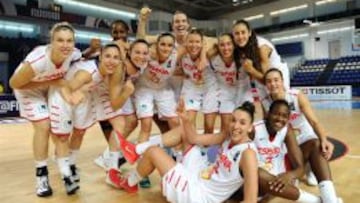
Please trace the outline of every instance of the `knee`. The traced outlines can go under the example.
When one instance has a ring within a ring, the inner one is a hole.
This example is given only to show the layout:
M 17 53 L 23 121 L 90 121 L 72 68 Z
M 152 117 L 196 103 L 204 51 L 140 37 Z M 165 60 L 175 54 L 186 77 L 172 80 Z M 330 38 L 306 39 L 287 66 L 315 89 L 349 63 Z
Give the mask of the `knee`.
M 159 150 L 163 150 L 157 146 L 152 146 L 148 148 L 143 155 L 144 156 L 149 157 L 156 156 L 159 152 Z
M 320 149 L 320 143 L 319 139 L 311 139 L 313 140 L 309 140 L 307 143 L 307 148 L 313 151 L 319 151 Z
M 130 119 L 127 124 L 129 129 L 133 130 L 134 129 L 138 126 L 138 123 L 136 118 L 134 119 Z
M 41 121 L 34 124 L 34 131 L 37 133 L 49 133 L 50 131 L 50 122 L 47 120 L 43 121 Z

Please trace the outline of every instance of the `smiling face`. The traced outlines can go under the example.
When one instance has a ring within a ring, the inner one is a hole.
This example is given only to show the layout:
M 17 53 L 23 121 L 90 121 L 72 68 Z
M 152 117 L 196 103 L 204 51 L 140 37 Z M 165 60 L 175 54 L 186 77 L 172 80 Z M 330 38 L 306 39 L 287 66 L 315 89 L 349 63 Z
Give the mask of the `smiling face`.
M 162 36 L 159 39 L 157 43 L 157 50 L 160 59 L 165 60 L 169 57 L 174 47 L 174 42 L 175 44 L 174 38 L 170 36 Z
M 244 111 L 245 110 L 238 109 L 233 112 L 233 115 L 232 120 L 230 124 L 231 135 L 231 139 L 232 143 L 236 144 L 241 142 L 243 139 L 248 137 L 250 132 L 251 132 L 253 127 L 252 123 L 252 119 L 248 112 Z
M 149 48 L 147 44 L 140 42 L 136 42 L 138 43 L 133 44 L 130 50 L 130 54 L 129 52 L 131 62 L 135 64 L 134 65 L 140 68 L 145 68 L 147 65 L 149 58 Z
M 218 44 L 218 48 L 220 53 L 223 58 L 229 58 L 233 56 L 234 46 L 233 42 L 230 36 L 228 35 L 221 35 L 223 36 L 219 37 Z
M 239 23 L 232 27 L 232 32 L 234 39 L 236 45 L 240 47 L 245 47 L 248 43 L 252 33 L 251 32 L 247 26 L 243 23 Z
M 118 68 L 121 62 L 120 52 L 119 48 L 115 47 L 116 45 L 108 47 L 104 47 L 100 56 L 100 68 L 104 70 L 103 72 L 107 75 L 113 74 L 115 72 L 116 68 Z
M 194 33 L 189 33 L 186 40 L 186 49 L 188 53 L 192 56 L 192 58 L 196 57 L 200 54 L 202 47 L 202 38 L 200 34 Z
M 187 16 L 183 13 L 177 13 L 173 15 L 172 29 L 175 36 L 185 36 L 188 32 L 190 25 Z
M 74 49 L 75 43 L 74 38 L 74 34 L 72 30 L 64 28 L 64 29 L 59 28 L 61 29 L 54 31 L 51 37 L 51 46 L 55 56 L 59 57 L 62 61 L 64 60 L 71 55 Z
M 284 103 L 278 103 L 269 111 L 268 118 L 268 127 L 269 131 L 276 132 L 280 131 L 282 128 L 286 126 L 289 120 L 290 112 L 289 106 Z
M 127 27 L 122 23 L 118 22 L 113 24 L 112 23 L 111 31 L 111 35 L 114 41 L 119 40 L 123 40 L 125 42 L 127 41 L 128 31 Z
M 278 69 L 272 69 L 272 70 L 266 73 L 265 78 L 265 84 L 270 94 L 276 94 L 281 93 L 284 91 L 284 87 L 283 80 L 282 76 Z

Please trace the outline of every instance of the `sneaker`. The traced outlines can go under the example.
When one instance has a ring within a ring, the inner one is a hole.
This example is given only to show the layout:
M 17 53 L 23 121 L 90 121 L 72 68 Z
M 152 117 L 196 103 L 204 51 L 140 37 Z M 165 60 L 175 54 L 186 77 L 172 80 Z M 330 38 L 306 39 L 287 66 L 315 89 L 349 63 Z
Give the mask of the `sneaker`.
M 120 188 L 120 177 L 118 177 L 122 174 L 119 171 L 113 168 L 112 168 L 107 172 L 106 177 L 106 178 L 105 182 L 110 185 L 116 188 Z
M 120 188 L 124 190 L 129 193 L 136 193 L 138 190 L 138 186 L 137 184 L 133 186 L 129 186 L 128 181 L 128 179 L 124 177 L 120 177 L 120 183 L 119 181 Z
M 136 161 L 140 156 L 137 154 L 135 149 L 136 147 L 134 144 L 130 142 L 125 139 L 124 138 L 120 133 L 116 132 L 115 134 L 117 139 L 118 140 L 120 145 L 120 149 L 122 150 L 123 155 L 127 162 L 128 162 L 131 164 L 135 163 Z
M 306 180 L 308 185 L 311 186 L 317 186 L 318 184 L 318 182 L 313 172 L 310 170 L 307 174 Z
M 37 196 L 42 197 L 47 197 L 52 195 L 52 189 L 49 184 L 49 180 L 47 175 L 43 175 L 45 176 L 37 176 L 36 179 L 36 192 Z
M 144 177 L 139 183 L 140 187 L 143 188 L 150 188 L 151 187 L 151 183 L 149 177 Z
M 104 154 L 99 155 L 95 160 L 94 158 L 94 163 L 98 166 L 104 169 L 105 170 L 109 169 L 108 168 L 108 163 L 107 159 L 102 155 Z
M 74 180 L 72 176 L 68 176 L 70 177 L 63 177 L 64 184 L 66 191 L 68 195 L 72 195 L 76 193 L 76 191 L 80 188 L 79 186 Z
M 71 173 L 72 173 L 71 175 L 74 181 L 76 182 L 80 182 L 80 180 L 79 169 L 74 165 L 70 165 Z

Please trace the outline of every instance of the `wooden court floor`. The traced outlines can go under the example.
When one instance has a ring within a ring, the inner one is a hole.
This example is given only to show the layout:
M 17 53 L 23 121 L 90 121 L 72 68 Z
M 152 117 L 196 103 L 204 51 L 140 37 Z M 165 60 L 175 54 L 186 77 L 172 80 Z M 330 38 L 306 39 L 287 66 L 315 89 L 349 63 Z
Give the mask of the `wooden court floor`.
M 78 160 L 78 165 L 81 170 L 81 174 L 80 191 L 75 195 L 67 197 L 56 166 L 51 158 L 55 148 L 51 145 L 49 152 L 49 164 L 51 184 L 54 191 L 53 196 L 48 198 L 38 198 L 34 192 L 34 177 L 35 173 L 31 149 L 32 127 L 28 122 L 24 124 L 0 124 L 0 203 L 47 202 L 53 202 L 90 203 L 103 202 L 110 203 L 114 202 L 129 203 L 161 203 L 166 201 L 162 196 L 160 191 L 158 174 L 154 173 L 150 178 L 153 184 L 152 189 L 142 189 L 136 194 L 127 194 L 121 190 L 117 190 L 105 184 L 105 172 L 93 163 L 93 159 L 102 152 L 106 145 L 98 125 L 94 125 L 87 133 Z M 344 142 L 349 148 L 348 153 L 343 157 L 330 163 L 331 168 L 334 181 L 338 195 L 342 197 L 344 202 L 353 203 L 360 202 L 360 110 L 316 110 L 317 114 L 331 136 Z M 309 187 L 301 183 L 300 187 L 318 194 L 318 187 Z M 282 203 L 290 201 L 277 198 L 270 201 Z M 138 128 L 131 138 L 134 139 L 138 132 Z M 132 167 L 126 164 L 124 168 L 129 169 Z M 153 133 L 159 131 L 154 127 Z

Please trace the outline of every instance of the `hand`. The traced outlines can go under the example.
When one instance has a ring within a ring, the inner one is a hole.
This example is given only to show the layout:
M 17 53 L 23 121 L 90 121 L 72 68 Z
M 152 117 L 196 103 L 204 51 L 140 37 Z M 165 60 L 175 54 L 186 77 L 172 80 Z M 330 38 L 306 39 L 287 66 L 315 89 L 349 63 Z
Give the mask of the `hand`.
M 253 61 L 247 58 L 243 58 L 245 59 L 242 59 L 242 66 L 247 73 L 251 73 L 251 71 L 252 71 L 254 67 L 253 66 Z
M 133 83 L 131 79 L 130 79 L 126 80 L 126 81 L 123 87 L 123 91 L 128 95 L 132 95 L 135 90 L 134 84 Z
M 151 9 L 147 7 L 143 7 L 140 11 L 139 18 L 139 20 L 143 21 L 147 21 L 150 15 L 152 10 Z
M 283 173 L 278 175 L 274 180 L 270 181 L 269 180 L 270 190 L 277 192 L 279 192 L 281 193 L 285 187 L 293 182 L 295 178 L 291 173 L 292 172 L 286 172 L 288 173 Z
M 64 87 L 60 89 L 60 93 L 63 98 L 68 104 L 72 105 L 73 103 L 72 99 L 72 95 L 68 87 Z
M 89 46 L 91 53 L 93 53 L 99 51 L 101 48 L 101 40 L 98 38 L 92 38 L 90 41 L 90 46 Z
M 333 153 L 334 147 L 334 145 L 325 138 L 326 139 L 320 140 L 321 144 L 321 148 L 322 154 L 325 158 L 327 160 L 329 160 L 331 157 Z
M 84 93 L 82 92 L 84 91 L 78 90 L 72 93 L 72 105 L 77 105 L 81 103 L 83 100 L 84 102 L 85 97 Z

